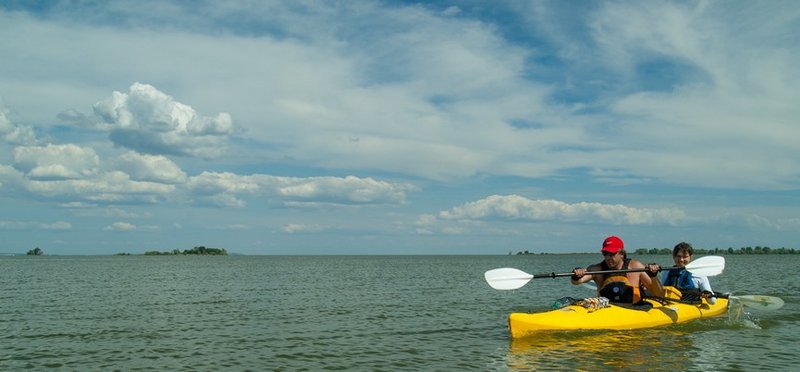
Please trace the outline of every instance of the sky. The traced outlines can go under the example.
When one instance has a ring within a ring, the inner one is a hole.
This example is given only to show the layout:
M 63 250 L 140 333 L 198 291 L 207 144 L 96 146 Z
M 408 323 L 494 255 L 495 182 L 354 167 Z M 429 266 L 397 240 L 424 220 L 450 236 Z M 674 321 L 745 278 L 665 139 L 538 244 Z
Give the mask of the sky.
M 800 4 L 794 1 L 391 1 L 135 1 L 3 1 L 0 11 L 0 252 L 19 253 L 37 247 L 53 255 L 91 255 L 215 247 L 242 254 L 478 254 L 598 252 L 605 236 L 620 235 L 628 249 L 669 248 L 684 240 L 699 248 L 779 247 L 800 248 L 800 21 Z

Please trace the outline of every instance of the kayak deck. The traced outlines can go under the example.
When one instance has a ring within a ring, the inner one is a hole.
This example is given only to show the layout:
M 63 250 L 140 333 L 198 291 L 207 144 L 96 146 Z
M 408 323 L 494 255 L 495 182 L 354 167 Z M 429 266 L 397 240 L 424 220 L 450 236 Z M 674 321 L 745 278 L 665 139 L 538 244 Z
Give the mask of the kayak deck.
M 645 300 L 653 306 L 647 310 L 640 310 L 612 304 L 607 307 L 591 310 L 579 305 L 574 304 L 550 311 L 535 313 L 513 313 L 509 315 L 509 327 L 512 338 L 522 338 L 543 331 L 596 330 L 625 330 L 656 327 L 687 322 L 698 319 L 713 317 L 726 313 L 728 305 L 728 299 L 718 298 L 715 304 L 710 304 L 704 299 L 701 304 L 691 304 L 669 301 Z

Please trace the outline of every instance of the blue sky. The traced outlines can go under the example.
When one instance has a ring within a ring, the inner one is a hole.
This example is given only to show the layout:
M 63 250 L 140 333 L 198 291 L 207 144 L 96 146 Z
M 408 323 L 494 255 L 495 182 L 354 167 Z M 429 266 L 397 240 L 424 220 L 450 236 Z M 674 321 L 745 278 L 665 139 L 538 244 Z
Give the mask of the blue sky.
M 524 250 L 536 252 L 594 252 L 606 235 L 621 235 L 628 249 L 669 247 L 682 240 L 703 248 L 759 246 L 797 248 L 800 237 L 800 11 L 795 1 L 576 1 L 426 1 L 291 1 L 216 1 L 2 2 L 0 15 L 0 252 L 23 252 L 37 246 L 49 254 L 97 254 L 214 247 L 245 254 L 502 254 Z

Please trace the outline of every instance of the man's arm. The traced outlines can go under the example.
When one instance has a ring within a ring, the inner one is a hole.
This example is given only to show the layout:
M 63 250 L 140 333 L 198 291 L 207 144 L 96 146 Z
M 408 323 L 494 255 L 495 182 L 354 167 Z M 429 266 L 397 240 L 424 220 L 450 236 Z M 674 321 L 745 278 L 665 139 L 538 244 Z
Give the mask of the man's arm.
M 571 279 L 572 284 L 577 285 L 591 281 L 594 277 L 591 275 L 587 275 L 586 272 L 599 271 L 599 265 L 591 265 L 586 268 L 575 268 L 573 271 L 573 275 Z
M 640 280 L 645 280 L 643 282 L 648 290 L 655 296 L 661 297 L 664 295 L 664 291 L 663 286 L 661 282 L 658 277 L 658 274 L 661 269 L 660 265 L 652 263 L 642 266 L 648 270 L 648 271 L 641 273 Z

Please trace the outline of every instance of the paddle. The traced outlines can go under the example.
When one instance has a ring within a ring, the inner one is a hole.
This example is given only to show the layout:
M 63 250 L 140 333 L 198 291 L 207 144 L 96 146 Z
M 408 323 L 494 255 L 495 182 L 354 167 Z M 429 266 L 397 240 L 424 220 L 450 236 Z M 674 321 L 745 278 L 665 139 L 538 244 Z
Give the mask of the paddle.
M 727 298 L 733 300 L 738 300 L 743 305 L 751 308 L 765 310 L 777 310 L 784 306 L 784 302 L 781 298 L 763 295 L 750 295 L 736 296 L 714 292 L 711 295 L 718 298 Z
M 485 273 L 485 279 L 492 288 L 500 290 L 511 290 L 520 288 L 526 284 L 532 279 L 572 276 L 573 272 L 563 273 L 549 273 L 532 275 L 520 270 L 512 268 L 500 268 L 490 270 Z M 723 271 L 725 264 L 725 259 L 721 256 L 705 256 L 694 261 L 685 266 L 686 270 L 698 275 L 707 276 L 714 276 L 718 275 Z M 606 270 L 586 272 L 586 275 L 637 272 L 646 272 L 647 268 L 638 268 L 634 269 L 614 270 Z

